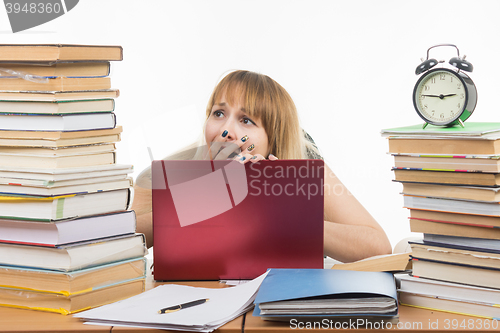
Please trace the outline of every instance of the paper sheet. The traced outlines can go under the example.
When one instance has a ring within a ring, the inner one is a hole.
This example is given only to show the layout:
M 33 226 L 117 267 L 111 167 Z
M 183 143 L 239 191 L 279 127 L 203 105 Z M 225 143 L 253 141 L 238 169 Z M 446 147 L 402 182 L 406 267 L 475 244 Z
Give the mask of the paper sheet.
M 234 287 L 217 289 L 192 287 L 172 284 L 160 286 L 128 299 L 76 314 L 73 317 L 81 318 L 96 324 L 120 326 L 134 326 L 165 329 L 210 332 L 242 314 L 251 307 L 260 286 L 267 273 L 251 281 Z M 157 314 L 160 309 L 188 302 L 209 297 L 209 301 L 201 305 L 166 314 Z

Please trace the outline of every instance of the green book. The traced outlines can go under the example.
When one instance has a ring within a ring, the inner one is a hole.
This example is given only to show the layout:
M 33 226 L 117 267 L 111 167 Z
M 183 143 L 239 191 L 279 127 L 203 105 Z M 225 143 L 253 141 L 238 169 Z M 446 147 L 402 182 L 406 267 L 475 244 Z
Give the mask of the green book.
M 422 124 L 387 129 L 383 129 L 381 133 L 383 137 L 391 138 L 395 138 L 399 137 L 404 138 L 408 137 L 411 138 L 468 138 L 495 139 L 500 138 L 500 122 L 466 122 L 464 127 L 458 125 L 447 127 L 428 125 L 424 130 Z

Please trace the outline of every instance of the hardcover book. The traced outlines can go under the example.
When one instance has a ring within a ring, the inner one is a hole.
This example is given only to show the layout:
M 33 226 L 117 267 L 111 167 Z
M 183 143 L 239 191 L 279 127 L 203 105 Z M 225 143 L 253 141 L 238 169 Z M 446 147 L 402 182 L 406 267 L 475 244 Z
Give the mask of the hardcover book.
M 49 65 L 43 65 L 27 63 L 22 64 L 18 63 L 0 63 L 0 70 L 3 68 L 16 72 L 20 72 L 43 77 L 55 77 L 59 76 L 72 77 L 93 77 L 108 76 L 110 72 L 110 63 L 107 61 L 97 61 L 95 62 L 62 62 Z
M 145 288 L 145 278 L 141 278 L 132 280 L 103 287 L 76 294 L 68 295 L 61 295 L 57 293 L 51 293 L 11 288 L 4 288 L 0 287 L 0 306 L 27 309 L 65 314 L 70 314 L 122 300 L 143 292 Z
M 52 102 L 61 101 L 82 100 L 105 99 L 110 99 L 119 97 L 119 90 L 115 89 L 104 89 L 100 90 L 89 90 L 67 91 L 24 91 L 6 90 L 0 91 L 0 101 L 43 101 Z
M 0 113 L 0 129 L 11 131 L 61 131 L 82 131 L 89 130 L 112 129 L 116 127 L 116 119 L 115 114 L 111 112 L 105 113 L 94 113 L 72 114 L 54 114 L 50 115 L 28 114 L 10 114 Z
M 436 198 L 404 195 L 404 204 L 405 208 L 428 210 L 437 211 L 456 213 L 481 215 L 492 216 L 500 216 L 500 203 L 496 202 L 485 202 Z
M 147 261 L 144 257 L 140 257 L 114 262 L 93 267 L 68 271 L 57 271 L 45 269 L 38 269 L 26 267 L 0 266 L 0 288 L 28 289 L 34 291 L 51 293 L 66 296 L 94 290 L 115 284 L 142 278 L 146 278 Z
M 500 252 L 492 249 L 483 249 L 482 251 L 470 248 L 454 246 L 447 246 L 443 244 L 431 244 L 421 241 L 409 241 L 412 251 L 412 256 L 418 258 L 453 263 L 483 267 L 488 267 L 500 269 Z
M 75 194 L 51 197 L 22 195 L 0 195 L 0 218 L 28 220 L 49 221 L 80 217 L 122 211 L 127 209 L 130 203 L 130 188 L 110 191 L 82 194 Z
M 0 243 L 0 265 L 7 266 L 26 267 L 59 271 L 72 271 L 89 267 L 93 267 L 118 261 L 144 256 L 147 252 L 145 245 L 144 234 L 136 234 L 134 235 L 129 235 L 110 237 L 103 239 L 85 241 L 52 247 L 46 246 L 29 245 L 8 243 Z
M 108 112 L 114 112 L 115 104 L 113 99 L 96 99 L 92 100 L 79 100 L 57 101 L 42 101 L 38 102 L 32 101 L 0 101 L 0 113 L 16 114 L 20 113 L 33 114 L 58 114 L 81 113 Z
M 53 78 L 46 78 L 47 82 L 35 82 L 22 79 L 24 78 L 10 77 L 1 76 L 0 79 L 0 90 L 29 91 L 68 91 L 91 90 L 111 89 L 111 81 L 109 77 L 98 77 L 76 78 L 59 77 Z
M 454 262 L 455 263 L 412 257 L 413 267 L 412 275 L 419 277 L 432 279 L 449 282 L 460 283 L 479 287 L 500 289 L 500 269 L 496 268 L 462 264 Z
M 489 139 L 493 138 L 496 139 L 500 138 L 500 123 L 492 122 L 467 122 L 464 127 L 458 126 L 459 125 L 446 127 L 433 125 L 429 124 L 426 128 L 422 128 L 422 124 L 400 127 L 387 129 L 383 129 L 381 132 L 383 137 L 387 137 L 391 138 L 396 137 L 403 137 L 422 138 L 426 137 L 433 138 L 474 138 Z
M 442 184 L 464 185 L 477 186 L 481 186 L 500 187 L 500 173 L 490 173 L 468 172 L 437 171 L 430 171 L 410 169 L 393 169 L 395 176 L 395 180 L 399 182 L 410 182 L 421 183 Z
M 54 247 L 89 240 L 135 233 L 136 227 L 136 217 L 134 211 L 122 211 L 124 212 L 113 213 L 79 218 L 45 222 L 41 222 L 25 220 L 14 220 L 0 219 L 0 242 Z
M 438 222 L 415 219 L 410 219 L 410 229 L 412 232 L 433 234 L 463 237 L 471 237 L 485 239 L 500 239 L 500 229 L 492 227 L 487 227 L 450 223 Z
M 121 46 L 86 45 L 68 44 L 0 44 L 0 62 L 22 62 L 55 63 L 63 61 L 119 61 L 123 59 L 123 50 Z
M 0 130 L 0 145 L 4 146 L 19 147 L 37 147 L 52 148 L 78 146 L 96 144 L 111 143 L 120 141 L 121 137 L 122 127 L 117 125 L 115 128 L 111 129 L 92 130 L 67 132 L 55 131 L 4 131 Z

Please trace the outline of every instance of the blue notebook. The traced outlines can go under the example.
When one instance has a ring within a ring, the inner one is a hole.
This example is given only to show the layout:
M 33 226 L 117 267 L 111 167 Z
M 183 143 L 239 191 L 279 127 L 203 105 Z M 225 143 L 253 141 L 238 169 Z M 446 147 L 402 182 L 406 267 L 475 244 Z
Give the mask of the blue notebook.
M 260 316 L 264 319 L 280 317 L 284 318 L 311 317 L 395 317 L 398 313 L 398 308 L 396 287 L 393 275 L 385 272 L 364 272 L 341 270 L 313 269 L 271 269 L 261 285 L 255 300 L 254 316 Z M 266 308 L 270 305 L 274 306 L 281 303 L 273 303 L 281 301 L 294 301 L 274 311 L 262 311 L 261 307 Z M 327 308 L 323 314 L 312 314 L 306 310 L 321 307 L 325 304 Z M 349 311 L 359 306 L 363 308 L 372 309 L 361 313 L 357 310 Z M 368 299 L 372 300 L 372 305 L 363 305 Z M 375 299 L 377 305 L 373 306 Z

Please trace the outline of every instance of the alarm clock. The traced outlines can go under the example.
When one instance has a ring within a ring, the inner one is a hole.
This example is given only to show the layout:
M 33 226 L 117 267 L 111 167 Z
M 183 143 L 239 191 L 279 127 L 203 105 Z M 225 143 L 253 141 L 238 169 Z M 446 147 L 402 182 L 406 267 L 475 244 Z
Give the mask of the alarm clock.
M 415 74 L 420 76 L 414 88 L 412 97 L 415 110 L 420 117 L 425 121 L 424 128 L 429 124 L 440 126 L 452 126 L 458 124 L 464 128 L 464 121 L 470 117 L 476 107 L 477 99 L 477 92 L 476 87 L 471 78 L 463 72 L 472 72 L 473 68 L 472 64 L 465 60 L 465 56 L 460 57 L 458 48 L 452 44 L 440 44 L 430 47 L 427 51 L 427 59 L 420 64 L 416 69 Z M 457 56 L 450 59 L 448 65 L 443 61 L 438 61 L 435 59 L 429 59 L 429 51 L 434 48 L 442 46 L 450 46 L 456 48 L 457 52 Z

